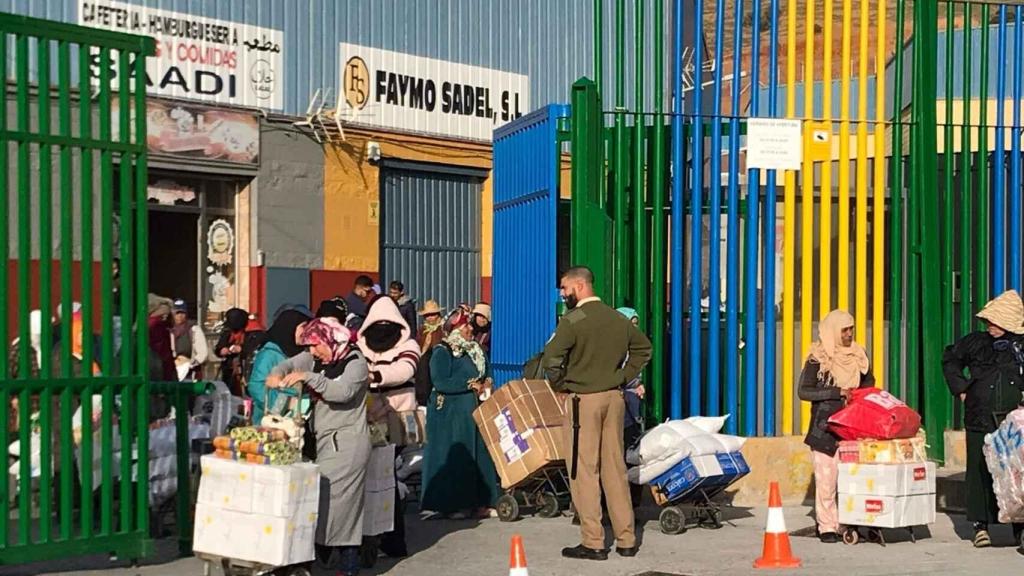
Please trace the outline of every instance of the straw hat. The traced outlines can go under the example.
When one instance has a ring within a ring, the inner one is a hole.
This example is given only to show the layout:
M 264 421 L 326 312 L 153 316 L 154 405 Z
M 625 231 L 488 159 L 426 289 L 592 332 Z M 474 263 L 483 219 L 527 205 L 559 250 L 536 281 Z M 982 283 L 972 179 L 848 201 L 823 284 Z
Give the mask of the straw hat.
M 1017 334 L 1024 334 L 1024 303 L 1016 290 L 1009 290 L 987 303 L 977 317 L 1010 332 Z
M 443 313 L 445 309 L 439 306 L 438 302 L 432 299 L 428 299 L 424 304 L 423 308 L 417 313 L 421 316 L 425 316 L 433 314 L 439 314 Z
M 491 320 L 491 306 L 485 303 L 479 303 L 474 307 L 472 312 L 474 315 L 478 315 L 483 316 L 489 323 Z

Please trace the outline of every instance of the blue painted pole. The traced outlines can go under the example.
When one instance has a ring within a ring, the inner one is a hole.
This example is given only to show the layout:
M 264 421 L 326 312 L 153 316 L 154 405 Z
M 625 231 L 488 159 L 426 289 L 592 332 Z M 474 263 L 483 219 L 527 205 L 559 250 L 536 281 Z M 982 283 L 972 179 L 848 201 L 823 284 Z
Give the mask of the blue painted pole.
M 671 339 L 670 390 L 670 415 L 672 419 L 681 419 L 683 414 L 683 321 L 684 267 L 683 248 L 684 244 L 683 227 L 683 190 L 684 168 L 683 101 L 681 65 L 683 44 L 683 0 L 675 0 L 673 6 L 672 79 L 673 93 L 671 127 L 672 148 L 671 155 L 671 220 L 670 335 Z
M 776 170 L 768 170 L 767 175 L 767 192 L 764 222 L 764 278 L 762 284 L 764 302 L 765 326 L 764 365 L 763 375 L 764 387 L 764 398 L 763 403 L 764 417 L 763 434 L 772 437 L 776 431 L 776 318 L 775 297 L 776 275 L 776 217 L 777 197 Z M 779 0 L 771 0 L 770 47 L 768 117 L 778 117 L 778 58 L 779 36 Z
M 1009 216 L 1010 224 L 1009 229 L 1010 245 L 1009 264 L 1010 262 L 1009 280 L 1010 286 L 1019 291 L 1021 290 L 1021 150 L 1020 142 L 1021 136 L 1022 63 L 1024 56 L 1020 53 L 1024 47 L 1024 11 L 1019 5 L 1015 10 L 1014 76 L 1013 97 L 1014 104 L 1011 149 L 1011 183 Z
M 722 64 L 725 15 L 725 2 L 718 1 L 716 8 L 715 42 L 713 94 L 713 112 L 710 158 L 710 169 L 708 186 L 710 198 L 709 235 L 708 243 L 709 253 L 708 283 L 709 287 L 708 336 L 707 400 L 704 413 L 709 416 L 718 416 L 721 408 L 721 332 L 720 315 L 721 287 L 720 267 L 721 255 L 721 205 L 723 188 L 721 182 L 722 130 Z M 700 90 L 700 79 L 695 79 L 695 90 Z M 727 386 L 735 386 L 735 382 L 726 382 Z M 699 59 L 694 65 L 700 70 Z M 734 77 L 734 84 L 739 80 Z
M 758 294 L 757 285 L 760 241 L 758 235 L 760 227 L 759 216 L 760 170 L 752 169 L 747 173 L 747 218 L 746 222 L 744 279 L 745 283 L 745 329 L 743 407 L 743 434 L 748 437 L 757 435 L 757 393 L 759 337 L 758 330 Z M 755 17 L 753 21 L 751 67 L 750 75 L 751 99 L 749 116 L 754 117 L 759 115 L 760 18 Z M 738 174 L 738 145 L 732 148 L 731 159 L 736 158 L 737 166 L 730 171 Z M 752 14 L 761 14 L 761 0 L 753 0 Z M 738 104 L 738 93 L 734 91 L 734 110 Z M 742 80 L 735 77 L 734 82 L 738 83 Z M 737 47 L 735 54 L 741 53 Z
M 1006 99 L 1006 69 L 1003 65 L 1006 61 L 1006 6 L 1001 6 L 999 10 L 997 61 L 996 71 L 997 79 L 997 97 L 993 187 L 992 216 L 992 285 L 993 293 L 1000 294 L 1005 290 L 1006 282 L 1005 268 L 1006 264 L 1005 244 L 1003 230 L 1005 230 L 1005 168 L 1006 164 L 1005 147 L 1005 113 L 1004 106 Z M 984 62 L 985 67 L 990 63 Z
M 739 254 L 740 250 L 739 225 L 739 169 L 740 91 L 742 84 L 742 62 L 741 58 L 743 31 L 743 0 L 736 0 L 734 16 L 733 69 L 729 142 L 729 175 L 727 205 L 726 308 L 726 411 L 733 415 L 730 419 L 731 429 L 735 429 L 738 418 L 739 360 L 740 356 L 738 314 L 740 308 L 739 291 Z M 756 245 L 756 236 L 747 235 L 747 246 Z M 748 215 L 747 230 L 750 230 L 749 214 L 751 199 L 748 193 Z M 756 316 L 756 306 L 753 312 L 747 307 L 747 317 Z M 750 292 L 749 272 L 746 293 Z M 748 190 L 753 189 L 748 180 Z M 754 18 L 755 26 L 759 18 Z M 755 30 L 753 37 L 758 36 Z
M 703 123 L 701 115 L 703 111 L 702 84 L 703 38 L 703 0 L 695 0 L 694 23 L 694 105 L 691 135 L 692 143 L 691 166 L 692 170 L 690 204 L 691 223 L 690 318 L 690 353 L 688 358 L 689 368 L 689 415 L 697 415 L 701 413 L 702 404 L 701 384 L 701 330 L 702 248 L 701 237 L 702 233 L 703 149 Z

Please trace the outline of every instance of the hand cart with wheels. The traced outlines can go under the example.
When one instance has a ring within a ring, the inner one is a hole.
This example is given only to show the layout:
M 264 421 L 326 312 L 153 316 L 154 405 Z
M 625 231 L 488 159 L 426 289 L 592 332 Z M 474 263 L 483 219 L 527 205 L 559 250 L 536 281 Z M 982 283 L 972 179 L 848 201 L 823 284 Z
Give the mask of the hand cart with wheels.
M 505 490 L 504 494 L 497 499 L 496 506 L 498 517 L 502 522 L 512 522 L 521 518 L 521 512 L 525 509 L 530 509 L 543 518 L 552 518 L 560 516 L 568 508 L 571 501 L 568 473 L 563 462 L 559 461 L 539 469 L 517 485 Z
M 312 576 L 312 563 L 306 563 L 282 567 L 277 567 L 261 563 L 229 558 L 197 552 L 196 557 L 204 562 L 204 576 L 212 576 L 212 565 L 219 565 L 224 576 Z
M 842 533 L 843 542 L 848 545 L 855 545 L 863 541 L 870 543 L 878 544 L 885 548 L 886 544 L 882 528 L 869 526 L 844 526 Z M 909 532 L 911 542 L 916 544 L 916 535 L 914 526 L 902 527 Z
M 691 526 L 715 530 L 722 527 L 722 507 L 715 499 L 734 483 L 750 472 L 740 452 L 728 454 L 719 454 L 686 458 L 678 464 L 653 480 L 650 484 L 655 500 L 662 508 L 659 518 L 659 525 L 663 533 L 671 535 L 682 534 Z
M 932 524 L 936 517 L 936 465 L 931 462 L 904 462 L 888 464 L 840 463 L 838 471 L 838 521 L 841 527 L 840 533 L 845 544 L 854 545 L 864 541 L 885 546 L 886 540 L 883 530 L 907 530 L 911 542 L 916 542 L 917 534 L 914 527 Z

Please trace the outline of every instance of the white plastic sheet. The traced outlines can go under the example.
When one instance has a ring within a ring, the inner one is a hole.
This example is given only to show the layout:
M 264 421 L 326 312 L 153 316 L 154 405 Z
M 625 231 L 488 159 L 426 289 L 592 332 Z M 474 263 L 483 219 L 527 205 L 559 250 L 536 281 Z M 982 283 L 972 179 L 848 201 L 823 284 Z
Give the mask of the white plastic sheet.
M 1000 427 L 993 433 L 986 435 L 983 450 L 987 465 L 993 477 L 993 486 L 999 508 L 999 520 L 1004 523 L 1015 522 L 1024 522 L 1024 409 L 1017 409 L 1009 414 Z

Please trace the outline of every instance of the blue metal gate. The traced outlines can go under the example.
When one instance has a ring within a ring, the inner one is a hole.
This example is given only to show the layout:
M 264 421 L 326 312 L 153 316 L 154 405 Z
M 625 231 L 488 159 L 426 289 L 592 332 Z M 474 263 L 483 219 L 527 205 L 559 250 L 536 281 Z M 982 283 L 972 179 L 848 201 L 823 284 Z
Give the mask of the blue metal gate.
M 555 329 L 558 299 L 557 286 L 557 221 L 560 154 L 557 124 L 570 115 L 567 105 L 549 105 L 495 131 L 493 185 L 494 206 L 493 247 L 493 328 L 492 359 L 494 379 L 498 386 L 509 380 L 521 377 L 522 365 L 542 348 Z

